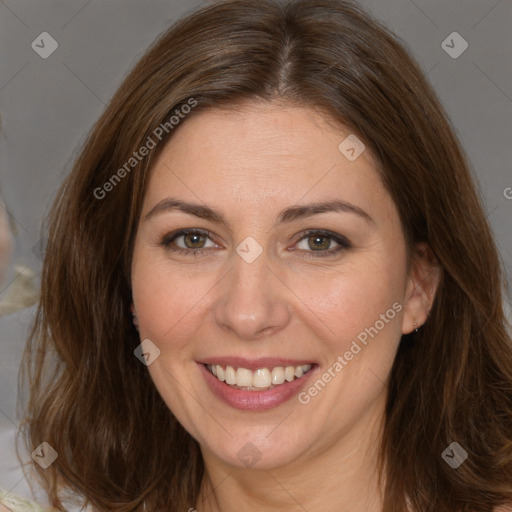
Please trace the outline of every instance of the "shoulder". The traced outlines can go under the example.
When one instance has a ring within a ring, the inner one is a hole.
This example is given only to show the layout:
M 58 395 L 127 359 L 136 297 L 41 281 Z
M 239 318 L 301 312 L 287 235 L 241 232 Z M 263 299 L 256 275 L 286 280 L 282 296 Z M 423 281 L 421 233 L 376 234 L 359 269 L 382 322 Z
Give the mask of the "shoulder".
M 45 508 L 32 501 L 27 500 L 15 494 L 0 489 L 0 512 L 52 512 L 52 509 Z

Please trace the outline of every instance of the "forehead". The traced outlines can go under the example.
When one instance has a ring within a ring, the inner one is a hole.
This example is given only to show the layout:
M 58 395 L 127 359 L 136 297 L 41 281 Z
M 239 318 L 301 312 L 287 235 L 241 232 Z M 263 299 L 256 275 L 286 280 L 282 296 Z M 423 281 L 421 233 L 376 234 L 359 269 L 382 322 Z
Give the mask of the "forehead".
M 346 147 L 355 141 L 350 129 L 334 123 L 314 109 L 266 102 L 250 104 L 234 109 L 213 109 L 201 112 L 185 120 L 160 153 L 153 166 L 145 203 L 158 201 L 167 193 L 186 197 L 211 203 L 212 198 L 222 203 L 237 201 L 248 206 L 258 204 L 296 203 L 303 199 L 323 199 L 339 197 L 357 202 L 368 208 L 373 202 L 387 199 L 377 171 L 377 162 L 367 147 L 354 161 L 346 157 Z M 363 146 L 355 146 L 354 150 L 361 151 Z

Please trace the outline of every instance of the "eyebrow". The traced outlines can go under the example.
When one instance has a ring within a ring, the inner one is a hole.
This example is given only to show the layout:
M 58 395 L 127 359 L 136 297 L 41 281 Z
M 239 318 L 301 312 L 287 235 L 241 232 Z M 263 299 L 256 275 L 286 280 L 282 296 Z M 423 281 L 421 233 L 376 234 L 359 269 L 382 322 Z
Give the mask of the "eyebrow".
M 278 214 L 277 224 L 289 223 L 299 219 L 306 218 L 318 214 L 331 212 L 355 214 L 371 224 L 376 224 L 371 216 L 365 211 L 359 207 L 348 202 L 340 200 L 332 200 L 323 202 L 310 204 L 299 206 L 293 206 L 282 211 Z M 195 203 L 186 202 L 175 198 L 168 197 L 157 203 L 145 217 L 146 221 L 158 214 L 171 211 L 180 211 L 207 220 L 224 225 L 230 229 L 230 224 L 219 210 L 208 206 Z

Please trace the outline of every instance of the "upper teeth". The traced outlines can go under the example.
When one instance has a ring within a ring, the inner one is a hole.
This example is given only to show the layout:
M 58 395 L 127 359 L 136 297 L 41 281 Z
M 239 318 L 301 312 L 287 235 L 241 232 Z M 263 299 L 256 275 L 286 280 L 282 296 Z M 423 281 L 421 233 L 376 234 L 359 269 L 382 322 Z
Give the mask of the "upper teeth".
M 269 368 L 262 368 L 254 371 L 244 368 L 234 368 L 230 366 L 225 367 L 218 365 L 207 365 L 208 370 L 221 381 L 225 381 L 227 384 L 250 388 L 267 388 L 272 385 L 276 385 L 299 378 L 311 368 L 311 363 L 306 365 Z

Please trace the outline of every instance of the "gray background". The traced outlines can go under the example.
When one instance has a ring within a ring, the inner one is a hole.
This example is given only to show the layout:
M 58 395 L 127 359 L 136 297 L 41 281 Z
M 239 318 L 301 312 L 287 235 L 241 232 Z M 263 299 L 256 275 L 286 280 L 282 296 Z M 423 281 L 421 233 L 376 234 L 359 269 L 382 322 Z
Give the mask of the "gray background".
M 78 147 L 125 75 L 156 36 L 177 18 L 205 2 L 177 0 L 2 0 L 0 4 L 0 110 L 2 117 L 2 132 L 0 136 L 0 175 L 3 195 L 11 221 L 16 230 L 16 246 L 7 281 L 0 289 L 0 301 L 8 290 L 14 277 L 13 267 L 15 262 L 40 272 L 40 261 L 32 249 L 39 239 L 42 216 L 47 212 L 58 185 L 69 170 Z M 512 183 L 512 4 L 510 0 L 364 0 L 360 3 L 369 8 L 401 38 L 414 54 L 438 93 L 467 152 L 510 279 L 512 272 L 512 198 L 507 199 L 504 192 Z M 28 497 L 29 491 L 13 452 L 12 436 L 17 424 L 16 407 L 16 379 L 27 326 L 34 307 L 0 318 L 0 488 Z M 43 32 L 49 32 L 60 46 L 48 59 L 42 59 L 30 45 Z M 451 58 L 440 45 L 453 32 L 458 32 L 470 45 L 458 59 Z

